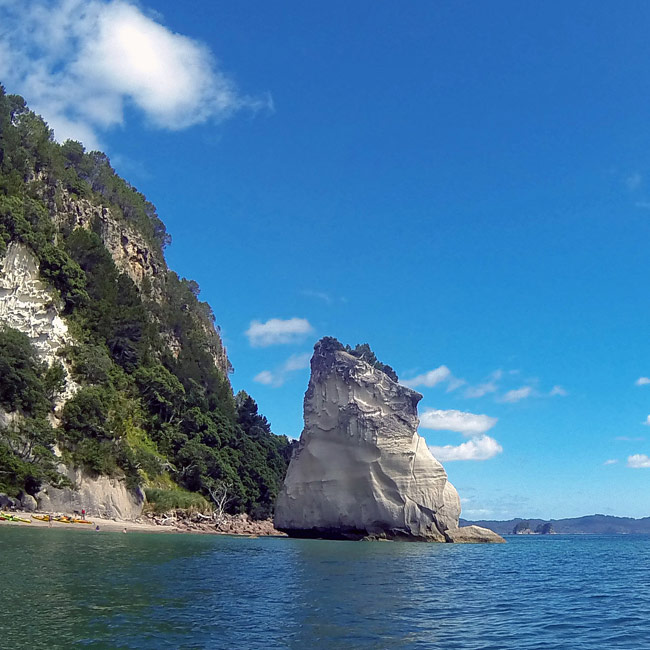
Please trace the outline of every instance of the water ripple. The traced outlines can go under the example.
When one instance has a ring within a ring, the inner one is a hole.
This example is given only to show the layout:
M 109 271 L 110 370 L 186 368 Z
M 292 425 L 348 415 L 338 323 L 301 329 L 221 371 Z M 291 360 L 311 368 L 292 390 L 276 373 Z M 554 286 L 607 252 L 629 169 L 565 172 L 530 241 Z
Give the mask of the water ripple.
M 1 559 L 0 612 L 18 612 L 3 629 L 2 648 L 211 648 L 367 650 L 387 648 L 465 650 L 592 650 L 596 648 L 650 648 L 650 537 L 516 537 L 505 545 L 485 546 L 327 542 L 314 540 L 238 539 L 222 537 L 92 533 L 0 527 Z

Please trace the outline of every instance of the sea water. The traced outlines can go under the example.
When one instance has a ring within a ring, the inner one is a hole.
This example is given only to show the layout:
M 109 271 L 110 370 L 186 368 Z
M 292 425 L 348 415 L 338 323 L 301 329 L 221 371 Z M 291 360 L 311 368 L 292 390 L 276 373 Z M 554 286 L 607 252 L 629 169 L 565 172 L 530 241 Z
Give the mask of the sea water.
M 241 648 L 342 649 L 427 648 L 481 650 L 650 648 L 650 536 L 519 536 L 497 546 L 377 542 L 350 542 L 162 534 L 112 533 L 5 526 L 0 528 L 0 644 L 1 648 Z

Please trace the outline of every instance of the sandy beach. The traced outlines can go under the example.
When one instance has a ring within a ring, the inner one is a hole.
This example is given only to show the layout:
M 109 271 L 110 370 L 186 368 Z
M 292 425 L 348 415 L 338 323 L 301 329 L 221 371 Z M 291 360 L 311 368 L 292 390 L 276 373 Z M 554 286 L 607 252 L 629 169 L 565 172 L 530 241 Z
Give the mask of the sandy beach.
M 6 513 L 26 519 L 29 519 L 31 523 L 16 522 L 0 520 L 0 526 L 15 526 L 49 528 L 64 528 L 78 530 L 85 530 L 89 532 L 97 532 L 95 527 L 99 526 L 99 531 L 110 532 L 122 532 L 126 529 L 127 532 L 184 532 L 172 526 L 160 526 L 155 524 L 112 520 L 95 517 L 88 517 L 88 520 L 93 522 L 92 525 L 86 524 L 68 524 L 55 521 L 49 522 L 31 518 L 33 513 L 21 511 L 12 511 Z M 40 515 L 43 513 L 36 513 Z
M 247 537 L 256 536 L 287 536 L 274 529 L 270 521 L 249 521 L 245 515 L 227 516 L 218 530 L 213 523 L 194 522 L 187 520 L 179 520 L 162 525 L 148 521 L 121 521 L 97 517 L 87 516 L 87 521 L 92 521 L 92 525 L 88 524 L 73 524 L 54 521 L 50 522 L 34 519 L 31 515 L 36 514 L 40 516 L 48 513 L 31 513 L 23 511 L 11 511 L 6 513 L 31 521 L 29 523 L 0 520 L 0 526 L 15 526 L 80 530 L 91 532 L 98 532 L 95 528 L 99 527 L 99 532 L 130 532 L 150 533 L 203 534 L 226 535 Z

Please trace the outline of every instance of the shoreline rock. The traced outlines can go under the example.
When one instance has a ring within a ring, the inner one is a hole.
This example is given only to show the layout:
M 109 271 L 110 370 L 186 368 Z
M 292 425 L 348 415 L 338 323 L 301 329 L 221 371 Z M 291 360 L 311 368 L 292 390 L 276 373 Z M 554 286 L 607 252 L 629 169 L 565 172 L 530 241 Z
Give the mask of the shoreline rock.
M 448 542 L 459 541 L 496 541 L 493 536 L 473 527 L 459 530 L 460 500 L 443 467 L 432 455 L 425 441 L 417 432 L 418 423 L 417 405 L 422 395 L 399 384 L 380 369 L 347 352 L 337 340 L 325 338 L 316 344 L 311 362 L 311 377 L 304 401 L 304 429 L 277 500 L 274 521 L 276 527 L 290 536 L 341 539 L 381 538 L 399 540 Z

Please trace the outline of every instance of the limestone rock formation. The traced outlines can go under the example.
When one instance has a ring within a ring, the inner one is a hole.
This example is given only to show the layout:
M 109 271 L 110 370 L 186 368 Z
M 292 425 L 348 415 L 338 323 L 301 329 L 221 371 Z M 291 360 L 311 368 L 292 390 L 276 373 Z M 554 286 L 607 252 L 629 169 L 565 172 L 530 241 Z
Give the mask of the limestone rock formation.
M 316 344 L 311 363 L 311 377 L 304 401 L 304 428 L 276 505 L 275 527 L 293 536 L 359 539 L 368 536 L 429 541 L 489 541 L 484 529 L 458 531 L 460 501 L 441 464 L 433 457 L 424 440 L 417 433 L 418 424 L 417 405 L 422 395 L 391 380 L 385 373 L 344 351 L 336 341 L 324 339 Z
M 144 504 L 144 496 L 141 490 L 129 491 L 124 481 L 106 476 L 88 476 L 79 469 L 73 469 L 65 472 L 73 484 L 74 488 L 55 488 L 51 486 L 46 486 L 36 496 L 39 511 L 48 512 L 62 512 L 69 513 L 85 511 L 90 516 L 96 516 L 121 520 L 132 520 L 137 518 L 141 515 Z
M 13 242 L 8 246 L 5 256 L 0 262 L 0 322 L 22 332 L 28 336 L 42 359 L 50 365 L 59 359 L 58 352 L 72 341 L 67 325 L 60 315 L 62 308 L 61 302 L 56 292 L 40 279 L 38 261 L 29 248 L 24 244 Z M 60 398 L 62 403 L 76 392 L 78 387 L 68 374 L 66 369 L 66 383 L 64 391 Z

